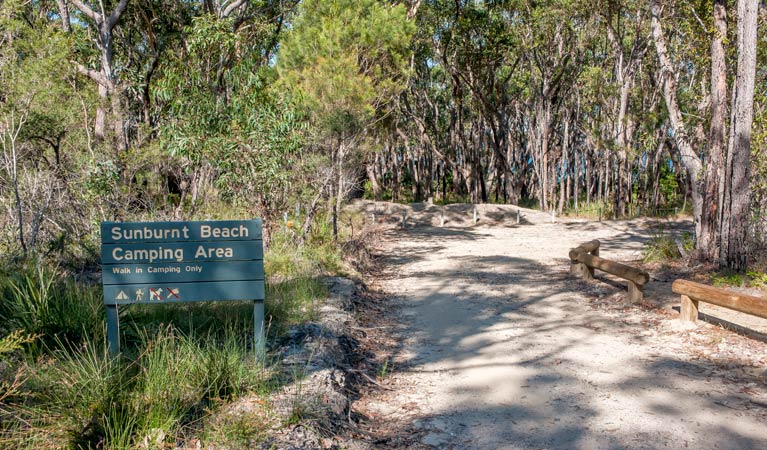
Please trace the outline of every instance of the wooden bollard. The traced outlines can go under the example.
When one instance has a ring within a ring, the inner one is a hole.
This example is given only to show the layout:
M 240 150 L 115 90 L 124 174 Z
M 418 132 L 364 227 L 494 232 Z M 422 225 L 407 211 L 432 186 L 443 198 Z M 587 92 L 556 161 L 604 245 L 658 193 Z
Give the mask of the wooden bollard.
M 473 222 L 475 225 L 478 221 L 478 216 L 476 204 L 473 209 Z
M 440 223 L 440 227 L 444 227 L 445 221 L 445 217 L 444 208 L 441 212 Z
M 520 212 L 519 207 L 516 212 L 516 223 L 519 224 L 520 224 Z

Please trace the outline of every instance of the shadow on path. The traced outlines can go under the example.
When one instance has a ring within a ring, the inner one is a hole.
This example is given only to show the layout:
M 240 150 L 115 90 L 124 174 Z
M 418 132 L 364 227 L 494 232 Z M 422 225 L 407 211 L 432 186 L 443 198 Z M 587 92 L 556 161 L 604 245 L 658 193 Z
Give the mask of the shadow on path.
M 485 230 L 430 228 L 399 229 L 388 237 L 394 246 L 380 258 L 392 286 L 403 287 L 399 313 L 401 343 L 394 358 L 400 375 L 416 379 L 424 412 L 417 425 L 424 429 L 423 443 L 440 448 L 480 448 L 635 449 L 675 448 L 746 449 L 767 448 L 767 409 L 745 395 L 739 396 L 720 386 L 730 383 L 725 372 L 712 365 L 662 351 L 650 330 L 636 329 L 636 324 L 590 310 L 564 269 L 557 271 L 527 255 L 510 256 L 516 248 L 512 235 L 480 252 L 474 245 L 497 238 Z M 605 247 L 623 248 L 638 241 L 622 228 L 618 235 L 602 240 Z M 744 382 L 765 387 L 765 378 L 753 372 Z M 730 369 L 750 373 L 736 361 L 729 361 Z M 456 244 L 465 247 L 472 254 L 454 255 Z

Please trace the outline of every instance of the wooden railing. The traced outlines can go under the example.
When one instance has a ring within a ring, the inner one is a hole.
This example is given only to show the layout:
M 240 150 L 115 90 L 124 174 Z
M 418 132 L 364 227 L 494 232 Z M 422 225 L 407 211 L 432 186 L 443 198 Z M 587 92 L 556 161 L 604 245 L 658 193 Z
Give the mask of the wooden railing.
M 737 293 L 682 279 L 676 279 L 672 285 L 672 291 L 681 296 L 680 321 L 697 322 L 699 302 L 705 302 L 767 319 L 767 299 Z
M 597 239 L 584 243 L 577 247 L 570 250 L 569 255 L 571 262 L 570 273 L 579 276 L 585 279 L 593 279 L 594 273 L 594 269 L 598 269 L 624 279 L 627 280 L 629 300 L 635 303 L 643 300 L 643 290 L 645 285 L 649 280 L 649 274 L 639 269 L 599 257 L 599 249 L 600 243 Z

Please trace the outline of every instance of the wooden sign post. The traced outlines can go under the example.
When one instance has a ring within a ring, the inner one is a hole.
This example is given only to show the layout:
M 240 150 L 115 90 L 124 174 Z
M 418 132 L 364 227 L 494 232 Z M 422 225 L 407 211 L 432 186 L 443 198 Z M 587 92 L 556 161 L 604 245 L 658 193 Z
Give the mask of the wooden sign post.
M 265 348 L 264 305 L 265 292 L 261 219 L 240 221 L 188 222 L 135 222 L 131 223 L 105 222 L 101 224 L 102 244 L 102 280 L 106 310 L 108 347 L 111 353 L 119 353 L 119 334 L 118 305 L 250 300 L 254 302 L 254 342 L 256 350 L 262 353 Z

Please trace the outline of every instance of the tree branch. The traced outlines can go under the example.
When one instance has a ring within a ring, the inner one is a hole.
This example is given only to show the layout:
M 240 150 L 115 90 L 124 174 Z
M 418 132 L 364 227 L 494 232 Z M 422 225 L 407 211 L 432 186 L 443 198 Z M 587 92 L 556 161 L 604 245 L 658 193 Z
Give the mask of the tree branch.
M 59 10 L 59 14 L 62 22 L 63 30 L 68 33 L 72 31 L 71 30 L 70 17 L 68 7 L 66 0 L 56 0 L 56 3 Z
M 79 63 L 75 63 L 76 68 L 79 73 L 85 76 L 90 78 L 99 84 L 105 87 L 109 88 L 109 84 L 107 78 L 100 72 L 86 67 Z
M 227 18 L 232 12 L 238 8 L 243 4 L 244 4 L 245 0 L 235 0 L 227 6 L 220 14 L 221 19 L 222 18 Z
M 676 95 L 675 73 L 672 62 L 668 54 L 666 44 L 659 17 L 661 9 L 656 0 L 654 0 L 651 9 L 651 29 L 660 65 L 660 80 L 669 117 L 675 135 L 674 137 L 681 155 L 682 162 L 691 178 L 696 181 L 700 175 L 702 164 L 701 160 L 695 152 L 688 139 L 688 135 Z
M 109 17 L 107 24 L 108 29 L 111 31 L 115 26 L 126 9 L 127 8 L 128 0 L 121 0 L 119 4 L 114 8 Z
M 87 5 L 80 0 L 68 0 L 85 15 L 93 20 L 97 23 L 102 23 L 103 19 L 102 15 L 96 12 Z

